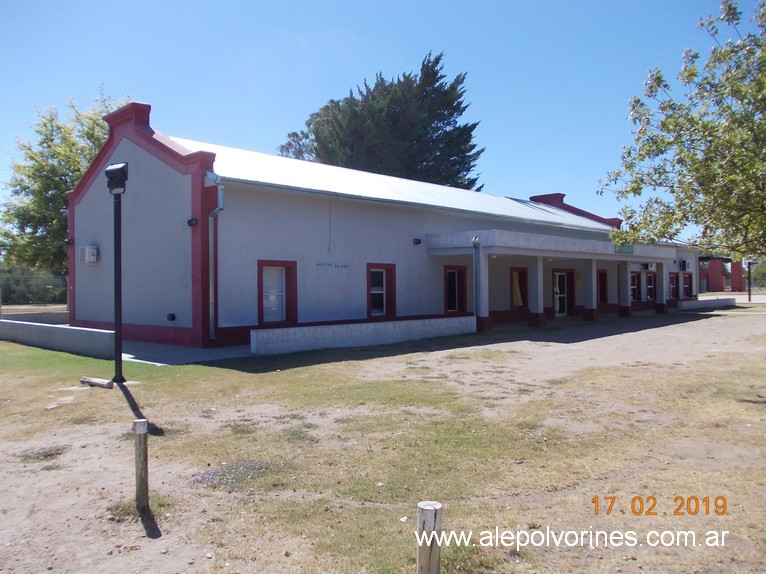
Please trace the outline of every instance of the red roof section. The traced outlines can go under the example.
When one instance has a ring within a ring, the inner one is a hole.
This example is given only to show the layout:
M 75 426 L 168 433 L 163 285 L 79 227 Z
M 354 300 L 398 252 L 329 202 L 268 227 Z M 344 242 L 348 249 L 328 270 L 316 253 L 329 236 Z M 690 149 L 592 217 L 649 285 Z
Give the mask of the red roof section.
M 540 203 L 561 209 L 574 214 L 618 229 L 621 227 L 622 221 L 620 218 L 605 218 L 573 206 L 564 202 L 565 194 L 561 193 L 553 193 L 534 196 L 529 197 L 530 201 Z

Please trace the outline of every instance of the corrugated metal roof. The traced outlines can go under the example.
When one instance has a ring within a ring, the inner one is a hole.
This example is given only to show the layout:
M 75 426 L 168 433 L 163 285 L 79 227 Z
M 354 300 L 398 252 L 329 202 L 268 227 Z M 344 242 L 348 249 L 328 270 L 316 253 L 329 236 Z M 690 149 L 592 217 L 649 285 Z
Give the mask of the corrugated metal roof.
M 490 215 L 600 231 L 610 231 L 609 226 L 548 205 L 524 200 L 381 175 L 240 149 L 190 140 L 171 136 L 171 140 L 192 152 L 205 151 L 214 153 L 216 157 L 214 167 L 215 173 L 225 179 L 272 186 L 280 186 L 315 192 L 327 193 L 362 199 L 455 210 L 483 215 Z

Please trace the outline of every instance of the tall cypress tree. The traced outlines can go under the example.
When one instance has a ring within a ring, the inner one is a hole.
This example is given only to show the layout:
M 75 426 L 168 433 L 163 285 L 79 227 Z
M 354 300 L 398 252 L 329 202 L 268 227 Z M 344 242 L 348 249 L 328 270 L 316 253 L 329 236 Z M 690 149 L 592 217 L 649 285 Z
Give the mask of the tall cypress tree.
M 279 148 L 281 155 L 377 173 L 467 189 L 475 189 L 479 180 L 472 173 L 484 149 L 477 149 L 473 136 L 478 123 L 460 123 L 460 118 L 468 107 L 464 102 L 466 73 L 460 74 L 448 82 L 443 71 L 443 54 L 429 55 L 422 62 L 419 74 L 406 73 L 389 82 L 378 72 L 372 86 L 366 82 L 342 100 L 331 100 L 306 121 L 306 130 L 289 133 L 287 142 Z

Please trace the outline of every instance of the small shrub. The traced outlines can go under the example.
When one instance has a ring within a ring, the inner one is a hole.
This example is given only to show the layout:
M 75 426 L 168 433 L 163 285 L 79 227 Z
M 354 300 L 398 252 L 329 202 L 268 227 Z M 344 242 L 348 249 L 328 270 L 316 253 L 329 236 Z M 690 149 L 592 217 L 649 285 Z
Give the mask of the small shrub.
M 62 455 L 69 447 L 65 445 L 56 445 L 54 446 L 46 447 L 34 450 L 25 451 L 18 455 L 19 459 L 23 462 L 48 462 Z

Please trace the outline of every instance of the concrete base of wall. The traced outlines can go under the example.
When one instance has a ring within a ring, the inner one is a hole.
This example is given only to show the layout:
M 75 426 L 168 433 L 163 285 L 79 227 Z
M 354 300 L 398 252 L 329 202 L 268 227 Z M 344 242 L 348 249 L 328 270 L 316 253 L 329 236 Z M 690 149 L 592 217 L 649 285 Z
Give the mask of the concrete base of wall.
M 7 320 L 3 319 L 0 323 L 0 340 L 10 341 L 26 345 L 98 358 L 109 359 L 114 359 L 114 332 L 94 329 L 57 325 Z
M 276 329 L 261 329 L 251 331 L 251 353 L 258 355 L 272 355 L 320 349 L 356 347 L 390 344 L 407 341 L 470 333 L 476 332 L 476 318 L 471 316 L 405 320 L 280 328 Z
M 69 324 L 69 313 L 66 311 L 63 312 L 57 311 L 51 312 L 19 313 L 6 313 L 4 312 L 0 314 L 0 319 L 3 320 L 58 325 Z
M 679 301 L 678 306 L 675 310 L 680 311 L 684 311 L 732 307 L 736 306 L 736 297 L 723 297 L 721 298 L 710 298 L 695 300 L 687 300 Z

